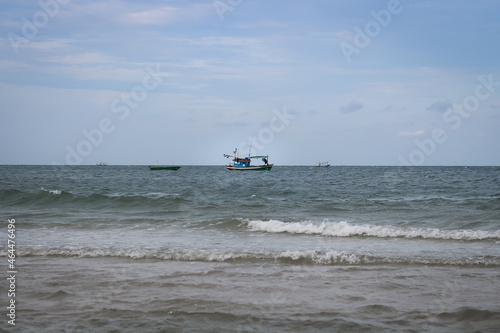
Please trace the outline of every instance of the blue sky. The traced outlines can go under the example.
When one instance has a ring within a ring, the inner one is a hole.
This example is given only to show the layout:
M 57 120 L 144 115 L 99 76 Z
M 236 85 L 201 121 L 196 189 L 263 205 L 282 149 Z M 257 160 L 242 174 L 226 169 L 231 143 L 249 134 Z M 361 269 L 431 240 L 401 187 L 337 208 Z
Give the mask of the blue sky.
M 253 154 L 268 154 L 275 165 L 308 165 L 328 160 L 334 165 L 500 165 L 500 19 L 500 2 L 491 0 L 390 1 L 267 1 L 261 0 L 179 1 L 77 1 L 65 0 L 11 1 L 0 0 L 0 164 L 93 164 L 101 160 L 113 164 L 226 164 L 223 153 L 231 153 L 236 146 L 246 155 L 251 142 Z

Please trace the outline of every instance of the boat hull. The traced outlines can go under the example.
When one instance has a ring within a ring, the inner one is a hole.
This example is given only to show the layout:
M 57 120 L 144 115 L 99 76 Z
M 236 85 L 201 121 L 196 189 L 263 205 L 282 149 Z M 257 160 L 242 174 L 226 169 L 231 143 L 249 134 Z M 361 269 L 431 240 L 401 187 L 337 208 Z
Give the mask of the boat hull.
M 177 170 L 181 167 L 179 166 L 148 166 L 152 171 L 157 170 Z
M 228 170 L 237 171 L 256 171 L 265 170 L 270 171 L 273 166 L 273 164 L 268 164 L 264 165 L 258 166 L 240 167 L 236 167 L 231 165 L 226 166 Z

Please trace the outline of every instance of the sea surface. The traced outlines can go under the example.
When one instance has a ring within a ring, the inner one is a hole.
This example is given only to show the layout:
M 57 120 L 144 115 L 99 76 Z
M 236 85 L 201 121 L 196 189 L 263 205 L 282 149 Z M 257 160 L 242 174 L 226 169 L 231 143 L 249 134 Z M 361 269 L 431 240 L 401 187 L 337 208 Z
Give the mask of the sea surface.
M 225 170 L 224 166 L 182 166 L 178 171 L 150 171 L 146 166 L 0 166 L 0 204 L 2 224 L 0 256 L 2 276 L 7 277 L 7 255 L 8 219 L 16 220 L 16 326 L 7 324 L 8 280 L 0 281 L 1 309 L 0 332 L 500 332 L 500 167 L 361 167 L 333 166 L 326 168 L 299 166 L 275 166 L 271 171 L 239 172 Z

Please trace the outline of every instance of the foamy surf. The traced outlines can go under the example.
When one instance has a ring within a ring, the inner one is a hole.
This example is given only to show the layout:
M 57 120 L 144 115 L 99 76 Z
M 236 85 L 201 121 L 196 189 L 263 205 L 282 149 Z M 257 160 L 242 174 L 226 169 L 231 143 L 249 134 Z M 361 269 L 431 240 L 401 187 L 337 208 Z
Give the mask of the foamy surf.
M 367 237 L 390 238 L 417 238 L 432 239 L 455 240 L 464 240 L 468 241 L 475 240 L 500 239 L 500 230 L 491 231 L 475 230 L 444 230 L 436 228 L 404 228 L 392 226 L 368 225 L 361 225 L 351 224 L 347 222 L 324 222 L 320 223 L 308 222 L 284 222 L 277 220 L 261 221 L 263 220 L 253 220 L 247 222 L 249 230 L 274 233 L 306 234 L 336 237 Z
M 42 187 L 41 190 L 42 191 L 50 193 L 55 195 L 59 195 L 63 192 L 60 190 L 48 190 Z
M 347 253 L 342 251 L 336 251 L 320 252 L 312 250 L 305 251 L 287 251 L 282 253 L 277 257 L 282 258 L 288 258 L 294 260 L 294 261 L 301 260 L 309 261 L 315 264 L 323 265 L 342 264 L 360 264 L 366 260 L 364 260 L 365 256 L 362 256 L 351 253 Z
M 18 250 L 18 256 L 22 257 L 41 256 L 76 257 L 85 258 L 112 257 L 135 259 L 154 259 L 176 261 L 195 261 L 218 262 L 222 262 L 234 260 L 251 259 L 259 260 L 260 259 L 266 259 L 266 255 L 231 252 L 223 252 L 203 250 L 194 250 L 190 249 L 184 250 L 177 250 L 161 248 L 157 249 L 114 248 L 65 247 L 54 248 L 26 248 Z M 6 251 L 0 251 L 0 256 L 6 256 Z
M 277 253 L 267 252 L 230 252 L 210 250 L 176 249 L 160 248 L 144 249 L 122 248 L 59 247 L 61 248 L 29 248 L 19 249 L 18 257 L 49 257 L 100 258 L 104 257 L 113 258 L 125 258 L 137 260 L 151 260 L 189 262 L 222 262 L 239 264 L 252 263 L 274 263 L 278 262 L 295 265 L 311 265 L 330 266 L 345 265 L 349 266 L 356 265 L 419 265 L 446 266 L 469 266 L 496 267 L 500 265 L 500 258 L 493 256 L 438 258 L 415 256 L 408 257 L 402 256 L 367 255 L 358 253 L 334 250 L 323 251 L 311 250 L 288 250 Z M 7 256 L 7 251 L 0 251 L 0 257 Z

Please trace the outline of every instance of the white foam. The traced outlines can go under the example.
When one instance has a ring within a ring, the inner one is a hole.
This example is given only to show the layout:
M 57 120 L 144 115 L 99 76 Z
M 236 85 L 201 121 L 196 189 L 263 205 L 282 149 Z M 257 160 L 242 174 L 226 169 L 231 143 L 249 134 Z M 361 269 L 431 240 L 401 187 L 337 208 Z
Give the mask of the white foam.
M 134 259 L 157 259 L 181 261 L 197 261 L 222 262 L 233 259 L 242 259 L 249 256 L 243 253 L 242 254 L 229 252 L 228 253 L 220 252 L 214 252 L 202 250 L 179 250 L 157 249 L 131 249 L 109 248 L 64 247 L 61 248 L 39 248 L 23 249 L 18 252 L 18 256 L 56 256 L 79 257 L 122 257 Z
M 391 257 L 369 256 L 341 251 L 330 250 L 325 252 L 313 250 L 290 250 L 278 253 L 255 253 L 223 252 L 204 250 L 140 249 L 65 247 L 60 248 L 21 248 L 18 253 L 20 257 L 43 256 L 78 257 L 92 258 L 105 257 L 118 257 L 134 259 L 155 259 L 173 261 L 230 262 L 234 261 L 247 260 L 253 261 L 258 260 L 280 260 L 292 261 L 297 264 L 334 265 L 359 265 L 392 264 L 441 265 L 445 266 L 466 265 L 496 266 L 500 265 L 500 257 L 468 257 L 446 258 L 409 257 Z M 0 257 L 7 257 L 7 250 L 0 249 Z
M 60 190 L 48 190 L 42 187 L 41 190 L 55 195 L 59 195 L 63 192 Z
M 358 255 L 346 253 L 342 251 L 329 251 L 325 253 L 321 253 L 316 251 L 311 250 L 309 251 L 290 251 L 282 252 L 279 256 L 279 258 L 289 258 L 293 260 L 308 259 L 312 261 L 313 263 L 322 265 L 341 264 L 360 264 L 362 259 Z
M 291 251 L 286 251 L 279 254 L 250 253 L 216 252 L 201 250 L 178 250 L 156 249 L 144 249 L 90 248 L 64 247 L 62 248 L 24 249 L 19 252 L 19 256 L 53 256 L 76 257 L 122 257 L 134 259 L 155 259 L 179 261 L 192 261 L 223 262 L 231 260 L 248 259 L 252 260 L 280 259 L 305 260 L 320 265 L 343 264 L 359 264 L 363 261 L 360 256 L 339 251 L 318 252 L 313 250 Z
M 251 231 L 260 231 L 274 233 L 279 233 L 284 232 L 296 234 L 311 234 L 336 237 L 351 237 L 355 236 L 362 237 L 397 238 L 395 237 L 410 238 L 443 239 L 460 240 L 469 240 L 500 239 L 500 230 L 493 231 L 471 230 L 443 230 L 436 228 L 404 228 L 391 226 L 369 225 L 357 225 L 344 222 L 324 222 L 320 223 L 306 222 L 284 222 L 277 220 L 262 221 L 260 220 L 248 221 L 248 226 Z

